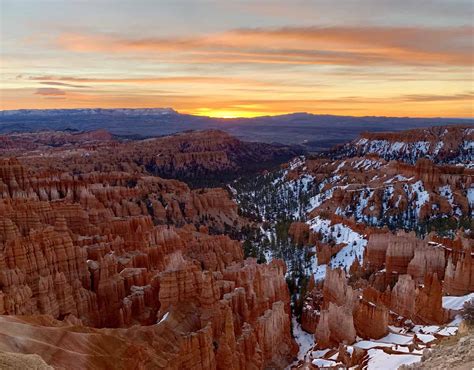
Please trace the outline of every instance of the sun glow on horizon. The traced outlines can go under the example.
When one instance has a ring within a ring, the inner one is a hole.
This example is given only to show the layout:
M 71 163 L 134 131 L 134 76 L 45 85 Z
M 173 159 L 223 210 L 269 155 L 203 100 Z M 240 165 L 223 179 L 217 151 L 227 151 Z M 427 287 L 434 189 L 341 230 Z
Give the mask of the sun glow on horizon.
M 252 111 L 243 109 L 239 109 L 213 108 L 199 108 L 194 110 L 188 110 L 184 109 L 179 111 L 181 112 L 198 116 L 205 116 L 215 118 L 231 119 L 240 118 L 251 118 L 263 116 L 277 115 L 281 113 L 270 112 Z
M 1 37 L 0 110 L 103 107 L 107 108 L 172 107 L 182 113 L 228 119 L 278 115 L 296 112 L 361 116 L 472 117 L 474 102 L 472 63 L 474 44 L 471 7 L 462 0 L 451 0 L 449 5 L 410 6 L 409 17 L 406 3 L 358 0 L 356 5 L 334 6 L 333 2 L 322 0 L 298 3 L 282 1 L 228 2 L 209 3 L 183 0 L 188 11 L 184 12 L 172 2 L 124 1 L 112 9 L 108 1 L 89 2 L 69 1 L 3 0 L 0 13 Z M 130 21 L 140 19 L 132 28 Z

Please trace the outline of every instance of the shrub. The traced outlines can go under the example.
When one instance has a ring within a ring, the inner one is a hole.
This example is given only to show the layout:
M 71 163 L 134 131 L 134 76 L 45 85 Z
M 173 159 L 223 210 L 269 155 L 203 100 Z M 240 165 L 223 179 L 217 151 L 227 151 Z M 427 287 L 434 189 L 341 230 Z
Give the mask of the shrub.
M 467 301 L 465 302 L 461 311 L 461 315 L 466 322 L 471 325 L 474 325 L 474 298 Z

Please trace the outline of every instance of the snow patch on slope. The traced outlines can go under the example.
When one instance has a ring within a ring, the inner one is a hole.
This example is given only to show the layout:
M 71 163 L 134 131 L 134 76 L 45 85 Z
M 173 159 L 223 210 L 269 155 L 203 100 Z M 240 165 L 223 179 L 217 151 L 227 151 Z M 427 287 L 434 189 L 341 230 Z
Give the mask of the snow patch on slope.
M 474 292 L 464 296 L 443 296 L 442 299 L 442 305 L 444 309 L 458 310 L 462 309 L 464 303 L 470 300 L 474 300 Z
M 364 249 L 368 243 L 364 236 L 354 231 L 349 227 L 339 223 L 339 224 L 330 225 L 331 221 L 317 216 L 308 222 L 311 230 L 322 235 L 323 242 L 328 242 L 332 239 L 337 244 L 343 243 L 346 244 L 331 260 L 329 265 L 332 268 L 342 267 L 347 271 L 357 257 L 362 263 Z M 316 266 L 314 276 L 315 280 L 322 280 L 325 276 L 327 265 L 320 265 Z

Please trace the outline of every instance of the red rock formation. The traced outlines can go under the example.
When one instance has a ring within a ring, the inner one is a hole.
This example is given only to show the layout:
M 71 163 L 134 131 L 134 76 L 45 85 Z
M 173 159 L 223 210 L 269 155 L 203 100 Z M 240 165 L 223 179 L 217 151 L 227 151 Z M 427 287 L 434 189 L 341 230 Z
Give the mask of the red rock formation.
M 310 244 L 314 241 L 314 237 L 310 231 L 308 224 L 303 222 L 293 222 L 290 226 L 288 233 L 294 243 L 299 246 L 302 246 Z
M 354 323 L 356 330 L 358 336 L 368 339 L 378 339 L 383 337 L 388 334 L 388 326 L 389 320 L 388 309 L 382 304 L 375 305 L 375 303 L 364 300 L 360 300 L 354 313 Z
M 435 127 L 415 129 L 398 132 L 384 132 L 380 133 L 370 132 L 363 133 L 360 138 L 347 145 L 355 152 L 359 155 L 371 153 L 375 153 L 391 159 L 397 156 L 411 162 L 423 156 L 428 156 L 440 162 L 462 156 L 463 141 L 473 141 L 473 134 L 469 127 L 455 126 L 447 126 L 443 127 Z M 424 151 L 420 150 L 420 146 L 427 149 Z M 391 147 L 390 144 L 397 144 Z
M 364 264 L 368 268 L 374 271 L 382 269 L 385 266 L 387 249 L 389 245 L 388 240 L 390 235 L 384 234 L 372 234 L 369 238 L 366 249 L 365 248 Z
M 304 331 L 314 334 L 316 331 L 317 326 L 319 322 L 320 316 L 320 311 L 313 308 L 312 306 L 308 305 L 304 305 L 302 309 L 301 318 L 301 326 Z
M 444 276 L 444 271 L 446 263 L 445 258 L 445 253 L 442 248 L 425 244 L 425 245 L 414 249 L 414 256 L 408 265 L 407 272 L 409 274 L 414 278 L 414 280 L 420 283 L 424 281 L 425 276 L 429 274 L 436 273 L 438 277 L 442 279 Z
M 185 183 L 143 175 L 144 171 L 119 172 L 115 156 L 111 156 L 107 171 L 86 173 L 90 162 L 74 157 L 59 170 L 54 164 L 40 158 L 31 161 L 29 170 L 15 159 L 0 161 L 0 310 L 0 314 L 19 315 L 46 314 L 53 318 L 65 320 L 63 325 L 48 318 L 37 330 L 40 336 L 44 327 L 51 324 L 55 329 L 51 342 L 59 348 L 55 357 L 45 353 L 44 361 L 55 366 L 62 366 L 72 359 L 66 350 L 79 339 L 65 322 L 88 326 L 82 334 L 99 352 L 92 351 L 86 362 L 77 366 L 113 367 L 118 358 L 108 354 L 112 349 L 124 357 L 123 363 L 159 368 L 244 368 L 285 367 L 297 352 L 297 346 L 291 335 L 290 297 L 284 277 L 285 264 L 276 260 L 267 265 L 258 265 L 255 260 L 244 261 L 241 245 L 227 236 L 212 234 L 226 230 L 239 231 L 244 221 L 237 215 L 237 206 L 223 189 L 190 189 Z M 155 148 L 156 141 L 131 150 L 168 151 L 168 159 L 175 158 L 174 168 L 186 168 L 196 161 L 202 168 L 213 171 L 228 166 L 222 162 L 212 162 L 220 156 L 206 151 L 210 146 L 223 145 L 220 149 L 226 153 L 228 143 L 211 142 L 203 144 L 199 134 L 189 153 L 174 157 L 176 146 Z M 49 349 L 48 345 L 30 342 L 14 350 L 21 352 L 36 351 L 41 354 Z M 104 327 L 131 327 L 135 324 L 149 325 L 132 329 L 108 329 Z M 64 171 L 80 166 L 80 175 Z M 109 151 L 107 147 L 99 146 L 91 150 L 98 152 Z M 227 157 L 230 168 L 234 168 L 233 158 Z M 105 171 L 108 163 L 104 162 L 97 167 Z M 60 335 L 64 336 L 64 342 L 56 342 Z M 134 164 L 122 165 L 129 171 Z M 85 347 L 78 346 L 78 352 L 85 351 Z M 176 138 L 178 145 L 184 139 Z
M 201 183 L 208 183 L 213 179 L 205 176 L 212 174 L 218 177 L 224 174 L 229 175 L 246 168 L 249 163 L 255 166 L 255 162 L 262 165 L 266 162 L 288 159 L 298 153 L 292 148 L 261 143 L 243 142 L 222 131 L 214 130 L 185 132 L 164 137 L 138 141 L 119 142 L 112 140 L 106 132 L 74 134 L 47 132 L 40 134 L 17 134 L 9 135 L 8 140 L 0 140 L 0 155 L 21 157 L 32 152 L 37 155 L 27 157 L 29 161 L 38 168 L 80 172 L 84 174 L 96 171 L 103 173 L 117 171 L 132 173 L 137 172 L 173 178 L 179 178 Z M 44 154 L 39 157 L 38 152 Z
M 340 269 L 327 269 L 324 284 L 323 290 L 324 302 L 324 308 L 328 307 L 331 302 L 339 306 L 346 305 L 352 309 L 355 304 L 357 299 L 357 295 L 350 286 L 348 286 L 344 270 Z
M 388 274 L 407 274 L 408 265 L 414 256 L 414 251 L 424 246 L 424 242 L 416 238 L 415 233 L 407 234 L 400 233 L 395 236 L 391 235 L 388 239 L 388 245 L 386 259 L 386 269 Z
M 438 279 L 436 274 L 430 274 L 425 277 L 424 286 L 418 287 L 410 275 L 404 275 L 400 276 L 394 288 L 391 292 L 391 303 L 390 308 L 396 313 L 412 320 L 413 322 L 421 324 L 440 324 L 446 322 L 447 315 L 442 307 L 442 286 Z
M 353 317 L 351 308 L 344 306 L 338 306 L 330 302 L 327 310 L 322 311 L 315 335 L 318 347 L 323 348 L 339 345 L 339 343 L 350 344 L 354 343 L 356 336 L 356 331 L 354 327 Z
M 445 279 L 443 289 L 445 294 L 454 295 L 464 295 L 474 291 L 474 265 L 472 255 L 472 250 L 470 246 L 466 246 L 464 250 L 463 256 L 458 259 L 456 265 L 452 262 L 452 258 L 450 257 L 447 264 L 445 274 Z
M 415 308 L 416 309 L 414 321 L 423 323 L 432 324 L 432 323 L 441 324 L 445 323 L 448 318 L 448 315 L 442 307 L 442 285 L 438 278 L 436 273 L 431 273 L 426 275 L 423 286 L 419 291 L 416 297 Z

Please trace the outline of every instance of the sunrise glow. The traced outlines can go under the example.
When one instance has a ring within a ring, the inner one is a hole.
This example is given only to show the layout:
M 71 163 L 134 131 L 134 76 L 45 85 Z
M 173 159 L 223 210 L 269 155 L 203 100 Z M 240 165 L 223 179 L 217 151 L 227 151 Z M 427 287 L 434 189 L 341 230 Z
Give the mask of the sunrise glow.
M 0 109 L 42 108 L 121 107 L 171 107 L 183 113 L 226 118 L 272 115 L 294 112 L 351 115 L 434 116 L 471 117 L 473 113 L 472 64 L 473 39 L 472 6 L 462 0 L 457 7 L 450 2 L 449 12 L 441 3 L 421 1 L 422 6 L 401 2 L 360 1 L 338 8 L 328 1 L 301 2 L 298 7 L 283 1 L 264 2 L 254 6 L 251 2 L 122 2 L 98 1 L 93 7 L 82 1 L 59 2 L 7 1 L 1 3 L 2 51 Z

